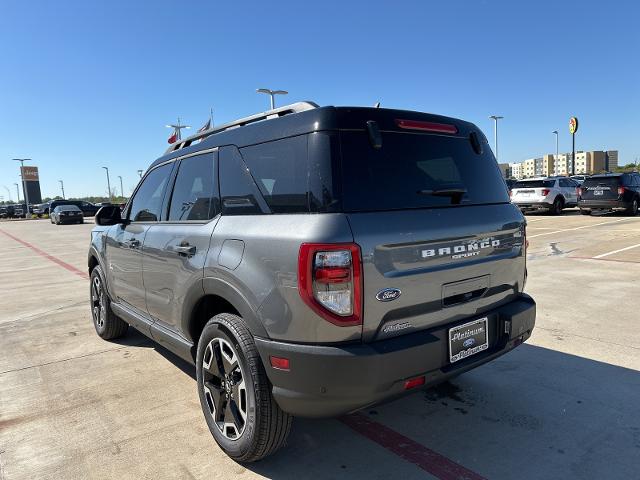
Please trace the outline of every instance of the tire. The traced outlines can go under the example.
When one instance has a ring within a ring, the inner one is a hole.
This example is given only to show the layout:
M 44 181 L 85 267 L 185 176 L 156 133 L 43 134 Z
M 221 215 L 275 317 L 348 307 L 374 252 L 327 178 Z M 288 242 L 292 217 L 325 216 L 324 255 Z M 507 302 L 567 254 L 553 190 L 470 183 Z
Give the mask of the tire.
M 109 340 L 121 337 L 127 332 L 129 325 L 113 313 L 110 307 L 110 300 L 105 289 L 104 275 L 99 265 L 92 270 L 90 278 L 90 302 L 92 319 L 98 336 L 105 340 Z
M 550 210 L 551 215 L 559 215 L 561 214 L 564 207 L 564 202 L 562 198 L 563 197 L 556 197 Z
M 580 209 L 580 213 L 583 215 L 591 215 L 591 210 Z
M 638 198 L 634 198 L 631 205 L 626 211 L 625 213 L 630 216 L 636 216 L 638 212 Z
M 209 429 L 216 442 L 227 455 L 238 462 L 254 462 L 274 453 L 285 444 L 291 427 L 292 417 L 280 409 L 271 393 L 271 387 L 253 338 L 242 319 L 234 314 L 215 315 L 206 325 L 198 341 L 196 360 L 196 370 L 200 403 Z

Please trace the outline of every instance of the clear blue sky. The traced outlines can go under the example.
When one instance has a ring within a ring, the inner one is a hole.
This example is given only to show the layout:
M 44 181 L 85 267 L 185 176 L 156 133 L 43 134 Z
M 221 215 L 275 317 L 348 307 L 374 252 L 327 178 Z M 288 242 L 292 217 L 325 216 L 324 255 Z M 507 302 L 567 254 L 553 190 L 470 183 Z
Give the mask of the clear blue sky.
M 122 174 L 127 195 L 137 182 L 137 169 L 144 169 L 166 149 L 169 130 L 163 126 L 179 117 L 198 129 L 213 106 L 216 123 L 266 109 L 267 97 L 253 93 L 257 87 L 289 89 L 288 102 L 309 99 L 323 105 L 371 105 L 380 100 L 383 106 L 420 110 L 464 118 L 478 124 L 492 141 L 493 131 L 488 114 L 505 115 L 500 131 L 500 161 L 518 161 L 555 150 L 552 130 L 560 129 L 560 151 L 570 151 L 569 117 L 576 114 L 581 121 L 577 149 L 619 149 L 623 164 L 640 157 L 640 8 L 636 2 L 480 1 L 352 1 L 230 2 L 42 1 L 4 0 L 0 24 L 0 195 L 7 196 L 6 185 L 15 197 L 14 181 L 19 183 L 16 157 L 31 157 L 40 169 L 43 196 L 59 194 L 58 179 L 64 179 L 67 197 L 107 193 L 103 165 L 110 167 L 113 184 L 119 185 L 116 176 Z

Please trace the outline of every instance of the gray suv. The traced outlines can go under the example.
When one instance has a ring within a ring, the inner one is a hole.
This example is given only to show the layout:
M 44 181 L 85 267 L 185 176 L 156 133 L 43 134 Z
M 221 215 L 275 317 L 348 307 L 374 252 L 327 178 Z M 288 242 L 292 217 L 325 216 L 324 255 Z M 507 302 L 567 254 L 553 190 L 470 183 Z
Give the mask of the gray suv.
M 512 202 L 486 138 L 475 125 L 456 119 L 417 112 L 373 108 L 325 107 L 303 102 L 231 122 L 180 141 L 150 166 L 124 210 L 106 205 L 96 214 L 88 260 L 92 316 L 98 336 L 108 340 L 124 335 L 130 325 L 195 365 L 199 397 L 206 422 L 217 443 L 230 457 L 247 463 L 275 452 L 286 440 L 293 416 L 332 418 L 447 380 L 510 351 L 529 337 L 535 324 L 535 302 L 523 292 L 526 280 L 526 237 L 524 217 Z

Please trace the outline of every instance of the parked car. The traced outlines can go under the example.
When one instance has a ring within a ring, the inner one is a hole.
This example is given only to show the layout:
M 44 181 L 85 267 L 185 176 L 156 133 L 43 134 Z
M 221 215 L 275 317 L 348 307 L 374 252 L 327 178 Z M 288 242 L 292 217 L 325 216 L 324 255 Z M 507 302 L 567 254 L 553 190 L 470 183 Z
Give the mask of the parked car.
M 48 215 L 50 210 L 50 202 L 44 202 L 44 203 L 33 205 L 33 213 L 39 217 L 41 217 L 44 215 Z
M 55 209 L 58 205 L 74 205 L 78 207 L 83 213 L 84 217 L 93 216 L 96 214 L 100 207 L 93 204 L 89 202 L 77 200 L 66 200 L 53 200 L 47 204 L 43 205 L 48 205 L 42 209 L 40 214 L 47 214 Z
M 523 211 L 542 210 L 546 210 L 555 215 L 561 214 L 564 208 L 577 206 L 578 190 L 579 184 L 575 181 L 566 177 L 549 177 L 545 178 L 537 178 L 518 181 L 513 187 L 511 193 L 511 201 Z
M 624 173 L 595 175 L 585 180 L 580 190 L 580 197 L 578 203 L 581 213 L 585 215 L 589 215 L 595 210 L 600 210 L 623 211 L 632 216 L 637 215 L 640 198 L 640 174 L 634 172 L 632 173 Z
M 571 175 L 573 176 L 568 177 L 575 181 L 580 185 L 582 185 L 587 178 L 589 178 L 589 176 L 587 175 Z
M 6 205 L 0 205 L 0 218 L 13 218 L 14 214 L 14 209 L 13 205 L 9 205 L 5 204 Z
M 252 462 L 272 453 L 285 443 L 293 416 L 333 418 L 446 380 L 508 352 L 530 337 L 535 321 L 535 302 L 523 292 L 526 279 L 526 220 L 510 200 L 486 138 L 476 126 L 465 121 L 418 112 L 372 108 L 322 107 L 303 102 L 235 121 L 178 142 L 151 165 L 122 213 L 117 206 L 103 207 L 96 217 L 88 258 L 92 318 L 98 335 L 106 340 L 121 337 L 130 325 L 196 365 L 197 388 L 205 420 L 217 444 L 236 461 Z
M 51 223 L 55 223 L 57 225 L 68 223 L 83 223 L 83 213 L 80 208 L 75 205 L 57 205 L 53 210 L 50 216 Z

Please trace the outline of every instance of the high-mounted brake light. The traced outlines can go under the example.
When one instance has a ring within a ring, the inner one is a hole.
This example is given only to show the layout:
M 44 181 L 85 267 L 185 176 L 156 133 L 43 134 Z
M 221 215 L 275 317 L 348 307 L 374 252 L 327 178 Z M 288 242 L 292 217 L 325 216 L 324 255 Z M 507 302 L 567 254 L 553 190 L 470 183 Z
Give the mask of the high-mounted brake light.
M 617 190 L 618 194 L 619 195 L 623 195 L 625 192 L 625 187 L 623 186 L 619 186 Z
M 458 133 L 458 129 L 455 125 L 431 122 L 411 120 L 400 119 L 396 119 L 397 126 L 404 129 L 425 131 L 439 133 L 454 134 Z
M 347 326 L 360 325 L 362 321 L 362 271 L 359 245 L 353 243 L 343 244 L 323 244 L 305 243 L 300 246 L 298 265 L 298 287 L 301 297 L 305 303 L 326 320 L 338 326 Z

